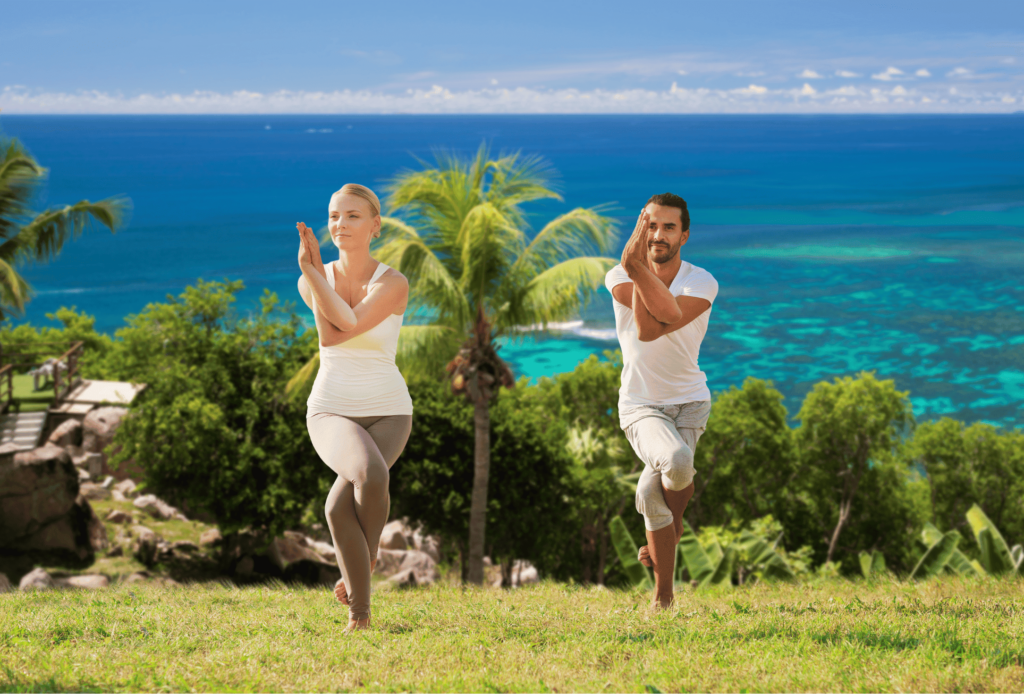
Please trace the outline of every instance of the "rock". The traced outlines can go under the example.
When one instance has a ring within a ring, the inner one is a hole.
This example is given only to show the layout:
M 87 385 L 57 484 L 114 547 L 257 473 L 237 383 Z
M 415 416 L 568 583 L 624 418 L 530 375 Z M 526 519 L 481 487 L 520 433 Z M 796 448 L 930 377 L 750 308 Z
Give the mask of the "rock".
M 381 534 L 379 547 L 383 549 L 396 550 L 405 550 L 410 547 L 410 543 L 406 538 L 412 536 L 412 532 L 402 520 L 397 520 L 387 523 L 384 527 Z
M 375 573 L 386 576 L 393 576 L 411 569 L 416 574 L 416 585 L 429 585 L 440 579 L 440 574 L 433 559 L 424 552 L 416 550 L 408 550 L 402 551 L 381 549 L 378 553 L 378 562 L 375 568 Z
M 124 583 L 128 583 L 128 584 L 141 582 L 145 582 L 151 579 L 152 575 L 147 571 L 138 571 L 131 574 L 124 579 Z
M 87 470 L 81 468 L 77 468 L 77 472 L 78 476 L 80 482 L 87 482 L 92 479 Z
M 109 489 L 105 488 L 98 484 L 90 482 L 85 482 L 80 485 L 80 492 L 86 499 L 93 500 L 107 500 L 111 498 L 111 493 Z
M 120 557 L 124 555 L 124 550 L 121 544 L 117 544 L 112 547 L 106 554 L 107 557 Z
M 200 546 L 213 546 L 219 544 L 223 538 L 218 528 L 212 528 L 205 531 L 201 534 L 199 542 Z
M 111 490 L 111 500 L 117 502 L 125 502 L 128 500 L 122 493 L 115 489 Z
M 333 561 L 327 561 L 311 548 L 299 544 L 295 539 L 286 536 L 276 538 L 272 541 L 266 551 L 266 555 L 277 569 L 281 572 L 282 579 L 286 582 L 300 582 L 307 585 L 317 585 L 325 582 L 324 577 L 328 575 L 332 576 L 337 572 L 340 578 L 340 573 Z
M 334 546 L 329 543 L 317 541 L 312 541 L 310 544 L 310 548 L 322 557 L 325 561 L 334 562 L 336 561 L 336 556 Z
M 416 549 L 424 552 L 430 556 L 436 563 L 440 561 L 440 540 L 434 536 L 424 535 L 418 530 L 413 534 L 413 544 Z
M 6 574 L 0 573 L 0 594 L 12 591 L 13 588 Z
M 406 569 L 394 575 L 387 579 L 388 583 L 400 588 L 409 588 L 416 587 L 418 584 L 416 576 L 416 572 L 412 569 Z
M 140 525 L 135 527 L 136 537 L 132 544 L 132 553 L 135 558 L 148 567 L 156 563 L 159 550 L 158 544 L 162 542 L 162 538 L 149 528 Z
M 36 565 L 57 565 L 72 568 L 83 568 L 91 564 L 95 557 L 90 540 L 89 528 L 92 512 L 87 500 L 79 497 L 79 478 L 66 451 L 58 446 L 48 444 L 32 450 L 16 452 L 8 445 L 0 446 L 0 569 L 13 581 L 18 581 Z
M 24 591 L 39 590 L 48 590 L 57 587 L 57 585 L 53 578 L 44 569 L 38 568 L 26 574 L 21 578 L 19 586 L 20 590 Z
M 90 546 L 94 552 L 105 552 L 109 546 L 109 541 L 107 535 L 106 527 L 86 500 L 80 497 L 79 501 L 84 505 L 83 507 L 88 513 L 88 530 Z
M 124 511 L 112 509 L 105 518 L 106 522 L 121 524 L 131 523 L 132 519 L 132 516 Z
M 199 547 L 194 543 L 190 541 L 176 541 L 170 544 L 170 548 L 174 551 L 195 552 L 199 552 Z
M 308 547 L 310 542 L 309 538 L 300 532 L 294 531 L 285 531 L 283 535 L 288 539 L 303 547 Z
M 138 494 L 136 482 L 129 478 L 130 479 L 124 479 L 114 485 L 114 489 L 116 490 L 128 498 L 135 498 Z
M 150 494 L 137 497 L 134 501 L 133 505 L 154 517 L 163 520 L 180 519 L 185 518 L 177 509 L 156 497 L 155 495 Z
M 92 478 L 97 479 L 104 474 L 105 460 L 102 454 L 89 452 L 85 454 L 85 460 L 84 467 L 88 472 Z
M 113 486 L 116 481 L 113 477 L 108 475 L 100 485 L 105 489 L 111 490 Z
M 250 556 L 245 556 L 235 565 L 235 574 L 242 578 L 246 578 L 252 575 L 254 567 L 254 559 Z
M 529 584 L 534 584 L 539 582 L 539 573 L 536 567 L 526 560 L 517 560 L 513 563 L 511 581 L 512 587 L 517 587 Z
M 52 432 L 48 438 L 48 442 L 61 447 L 72 446 L 77 447 L 81 445 L 83 436 L 82 423 L 76 419 L 68 419 L 62 423 Z
M 64 448 L 71 458 L 72 462 L 76 467 L 83 467 L 87 461 L 86 453 L 80 446 L 69 445 L 64 447 Z
M 82 424 L 82 447 L 85 451 L 93 453 L 103 453 L 104 449 L 109 446 L 123 418 L 129 412 L 126 408 L 109 406 L 96 408 L 87 413 Z
M 88 574 L 84 575 L 70 576 L 66 578 L 57 579 L 58 585 L 74 588 L 89 589 L 99 589 L 109 587 L 110 581 L 107 576 L 100 574 Z

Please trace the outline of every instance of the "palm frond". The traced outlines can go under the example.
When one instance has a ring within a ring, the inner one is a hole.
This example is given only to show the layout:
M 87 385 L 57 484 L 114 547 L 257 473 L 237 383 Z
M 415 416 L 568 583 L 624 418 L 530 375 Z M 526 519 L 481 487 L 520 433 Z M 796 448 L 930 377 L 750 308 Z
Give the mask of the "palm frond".
M 493 165 L 491 181 L 487 193 L 487 200 L 503 207 L 508 206 L 517 208 L 522 203 L 543 199 L 562 200 L 562 196 L 552 188 L 553 170 L 548 162 L 540 156 L 534 155 L 523 156 L 519 151 L 501 156 Z
M 470 297 L 470 304 L 475 307 L 482 305 L 492 295 L 525 243 L 524 234 L 495 206 L 489 203 L 483 203 L 474 208 L 467 216 L 459 235 L 458 243 L 461 253 L 462 274 L 459 281 L 460 288 Z
M 21 229 L 17 236 L 17 248 L 13 249 L 18 257 L 26 259 L 31 258 L 40 262 L 45 262 L 56 256 L 68 240 L 78 237 L 95 221 L 115 233 L 123 226 L 131 207 L 130 200 L 122 197 L 116 197 L 94 203 L 87 201 L 81 201 L 73 205 L 52 209 L 42 213 Z
M 410 374 L 415 373 L 434 378 L 442 377 L 445 373 L 444 367 L 455 355 L 464 336 L 462 332 L 447 326 L 439 325 L 409 325 L 401 328 L 396 359 L 397 366 L 407 378 Z
M 471 318 L 472 312 L 465 294 L 446 266 L 440 259 L 434 249 L 423 240 L 412 226 L 396 218 L 382 218 L 382 238 L 384 242 L 374 253 L 378 260 L 398 270 L 410 281 L 410 314 L 415 314 L 425 307 L 430 308 L 436 321 L 453 325 L 465 325 Z
M 19 314 L 24 311 L 24 307 L 30 296 L 31 289 L 27 282 L 12 265 L 0 258 L 0 321 L 5 317 L 5 308 Z
M 568 258 L 608 253 L 614 246 L 619 236 L 615 220 L 602 214 L 602 208 L 577 208 L 554 219 L 541 229 L 518 258 L 510 275 L 519 272 L 525 272 L 532 276 Z
M 0 238 L 11 239 L 32 216 L 30 206 L 35 190 L 45 179 L 47 171 L 37 163 L 16 139 L 6 140 L 0 139 L 0 147 L 3 151 L 3 157 L 0 161 Z
M 308 362 L 295 373 L 285 386 L 285 399 L 291 403 L 300 404 L 308 399 L 320 365 L 319 349 Z
M 615 259 L 599 257 L 581 257 L 566 260 L 542 272 L 518 291 L 511 294 L 496 315 L 494 323 L 499 334 L 517 331 L 521 327 L 568 320 L 576 317 L 580 310 L 604 282 L 605 274 L 617 263 Z

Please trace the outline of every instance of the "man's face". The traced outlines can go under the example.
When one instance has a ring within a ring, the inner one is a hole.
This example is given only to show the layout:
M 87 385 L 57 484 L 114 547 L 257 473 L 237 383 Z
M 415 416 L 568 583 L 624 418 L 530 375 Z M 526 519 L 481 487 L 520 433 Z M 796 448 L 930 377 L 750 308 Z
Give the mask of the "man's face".
M 688 241 L 689 231 L 682 229 L 681 216 L 681 211 L 678 207 L 663 206 L 652 203 L 645 207 L 650 219 L 647 239 L 648 245 L 648 256 L 651 261 L 659 264 L 668 263 L 679 256 L 680 248 Z

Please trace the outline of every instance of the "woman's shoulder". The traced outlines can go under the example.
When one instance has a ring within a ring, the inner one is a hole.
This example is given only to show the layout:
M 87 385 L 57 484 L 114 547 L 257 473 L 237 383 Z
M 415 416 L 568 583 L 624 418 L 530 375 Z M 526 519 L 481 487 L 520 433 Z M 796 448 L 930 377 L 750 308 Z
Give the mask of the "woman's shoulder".
M 399 286 L 407 288 L 409 284 L 408 280 L 405 275 L 400 272 L 396 269 L 390 266 L 386 266 L 387 268 L 382 274 L 378 280 L 388 286 Z

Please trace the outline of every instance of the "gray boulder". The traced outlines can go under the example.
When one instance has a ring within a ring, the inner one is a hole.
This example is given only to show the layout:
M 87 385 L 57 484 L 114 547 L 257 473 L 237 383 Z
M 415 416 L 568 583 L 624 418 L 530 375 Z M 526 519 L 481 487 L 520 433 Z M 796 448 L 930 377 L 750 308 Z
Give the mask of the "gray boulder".
M 189 520 L 179 510 L 153 495 L 149 494 L 137 497 L 133 502 L 133 505 L 147 513 L 151 516 L 163 520 Z
M 106 517 L 105 521 L 110 523 L 123 524 L 132 523 L 132 516 L 126 512 L 116 509 L 112 509 Z
M 73 446 L 77 447 L 81 445 L 83 436 L 83 432 L 82 423 L 76 419 L 68 419 L 62 423 L 52 432 L 48 438 L 49 443 L 62 447 Z
M 80 496 L 78 475 L 65 450 L 51 443 L 29 451 L 14 452 L 9 446 L 0 446 L 0 570 L 16 582 L 38 564 L 83 568 L 91 564 L 95 558 L 90 529 L 95 517 L 87 500 Z
M 381 533 L 379 547 L 383 549 L 394 550 L 405 550 L 409 548 L 411 544 L 409 540 L 413 534 L 404 521 L 400 520 L 396 520 L 390 522 L 385 525 Z
M 158 545 L 163 539 L 152 530 L 144 526 L 138 525 L 133 528 L 135 536 L 131 546 L 131 550 L 134 557 L 143 564 L 148 567 L 155 564 L 158 556 L 159 550 Z
M 100 484 L 89 482 L 85 482 L 80 485 L 80 492 L 86 499 L 93 500 L 108 500 L 112 497 L 110 489 L 104 487 Z
M 24 591 L 43 590 L 48 590 L 56 588 L 57 584 L 51 575 L 41 568 L 37 568 L 22 576 L 19 585 L 20 590 Z
M 114 485 L 114 489 L 122 494 L 127 498 L 134 498 L 138 495 L 137 486 L 133 479 L 128 478 L 122 480 Z
M 94 409 L 87 413 L 82 425 L 82 447 L 86 452 L 97 453 L 103 453 L 105 448 L 111 444 L 114 436 L 128 410 L 122 407 L 107 406 Z
M 12 591 L 13 588 L 6 574 L 0 573 L 0 594 Z
M 109 587 L 110 583 L 110 579 L 106 576 L 101 574 L 86 574 L 54 579 L 58 586 L 64 587 L 86 589 L 100 589 Z
M 378 562 L 373 572 L 387 577 L 391 577 L 410 570 L 415 574 L 416 585 L 430 585 L 440 579 L 440 573 L 434 560 L 424 552 L 416 550 L 383 550 L 378 551 Z
M 218 528 L 212 528 L 203 532 L 200 537 L 200 546 L 215 546 L 219 544 L 223 538 Z

